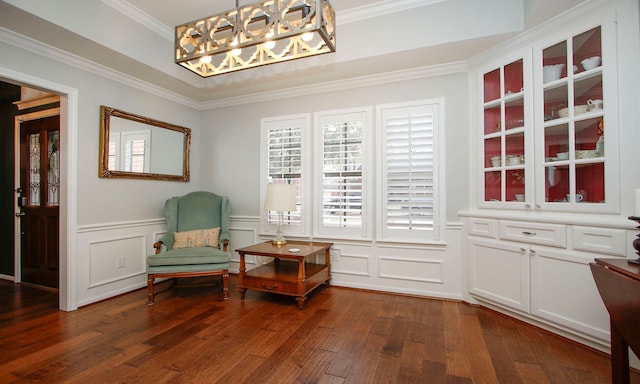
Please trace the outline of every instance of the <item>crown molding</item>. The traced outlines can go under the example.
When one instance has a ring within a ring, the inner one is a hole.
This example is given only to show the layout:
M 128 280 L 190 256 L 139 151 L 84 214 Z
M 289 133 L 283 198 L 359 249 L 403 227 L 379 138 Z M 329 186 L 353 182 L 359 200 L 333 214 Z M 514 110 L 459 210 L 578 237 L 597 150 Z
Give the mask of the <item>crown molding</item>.
M 418 7 L 422 7 L 433 4 L 447 1 L 449 0 L 384 0 L 372 4 L 342 11 L 337 13 L 336 16 L 337 25 L 350 23 L 372 18 L 389 15 L 387 14 L 410 10 Z
M 561 31 L 583 22 L 594 17 L 601 17 L 607 12 L 615 12 L 615 8 L 625 1 L 623 0 L 591 0 L 579 4 L 561 13 L 550 19 L 527 30 L 497 46 L 486 50 L 479 54 L 469 60 L 470 66 L 489 60 L 506 52 L 526 46 L 532 45 L 539 41 L 544 39 L 557 31 Z
M 154 85 L 118 71 L 114 70 L 99 63 L 85 59 L 66 51 L 56 48 L 2 27 L 0 27 L 0 42 L 4 42 L 37 55 L 41 55 L 56 61 L 105 78 L 175 102 L 195 109 L 197 105 L 194 100 Z
M 343 80 L 339 80 L 272 91 L 245 96 L 240 96 L 213 101 L 200 103 L 198 110 L 210 110 L 246 104 L 264 102 L 321 93 L 334 92 L 344 90 L 385 84 L 397 82 L 464 72 L 468 72 L 468 66 L 466 61 L 457 62 L 416 68 L 364 76 Z
M 125 0 L 102 0 L 102 2 L 111 7 L 140 24 L 153 31 L 167 40 L 173 42 L 174 38 L 174 31 L 171 27 L 167 26 L 151 16 L 131 4 Z
M 405 11 L 412 9 L 446 1 L 449 0 L 384 0 L 364 6 L 337 12 L 336 17 L 336 21 L 337 25 L 350 23 L 387 15 L 387 14 Z M 111 7 L 140 24 L 150 29 L 167 40 L 174 41 L 174 31 L 172 26 L 167 26 L 140 9 L 134 6 L 126 0 L 102 0 L 102 2 Z
M 444 75 L 469 71 L 469 67 L 466 61 L 456 62 L 383 73 L 296 87 L 210 101 L 198 102 L 193 99 L 167 90 L 105 66 L 43 43 L 12 31 L 0 27 L 0 41 L 35 54 L 47 57 L 59 62 L 122 84 L 163 98 L 197 110 L 207 110 L 247 104 L 264 102 L 308 95 L 390 83 Z

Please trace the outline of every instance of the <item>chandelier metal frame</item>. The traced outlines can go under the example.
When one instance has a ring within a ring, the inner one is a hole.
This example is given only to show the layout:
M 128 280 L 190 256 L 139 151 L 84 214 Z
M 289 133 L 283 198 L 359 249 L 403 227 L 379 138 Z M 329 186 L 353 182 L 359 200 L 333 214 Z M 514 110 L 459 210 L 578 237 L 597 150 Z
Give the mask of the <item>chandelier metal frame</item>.
M 332 52 L 336 51 L 335 13 L 328 0 L 263 0 L 258 2 L 238 7 L 229 11 L 190 22 L 175 27 L 175 62 L 204 78 L 250 68 Z

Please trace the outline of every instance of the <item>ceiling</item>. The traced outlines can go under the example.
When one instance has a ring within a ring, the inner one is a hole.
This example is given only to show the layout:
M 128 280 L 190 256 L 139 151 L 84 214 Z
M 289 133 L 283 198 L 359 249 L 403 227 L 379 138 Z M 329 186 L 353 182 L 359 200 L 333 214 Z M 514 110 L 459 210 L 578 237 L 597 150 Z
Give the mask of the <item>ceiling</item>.
M 162 90 L 191 104 L 202 105 L 259 94 L 267 96 L 280 90 L 392 72 L 466 61 L 473 56 L 514 36 L 581 2 L 582 0 L 437 0 L 330 0 L 337 16 L 337 51 L 333 53 L 231 73 L 204 79 L 173 63 L 173 28 L 179 24 L 235 8 L 234 0 L 59 0 L 52 2 L 37 0 L 0 0 L 0 27 L 71 54 L 75 60 L 88 60 L 142 84 Z M 240 0 L 239 5 L 251 4 L 256 0 Z

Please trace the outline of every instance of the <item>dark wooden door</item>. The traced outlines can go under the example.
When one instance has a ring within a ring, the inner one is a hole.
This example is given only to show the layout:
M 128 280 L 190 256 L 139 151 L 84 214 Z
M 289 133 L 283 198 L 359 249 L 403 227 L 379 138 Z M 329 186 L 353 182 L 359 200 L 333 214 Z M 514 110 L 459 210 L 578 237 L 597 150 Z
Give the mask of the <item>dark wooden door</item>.
M 20 151 L 20 191 L 19 204 L 21 208 L 20 216 L 21 250 L 21 281 L 46 287 L 59 288 L 59 192 L 60 158 L 59 145 L 60 141 L 59 116 L 53 116 L 34 120 L 26 121 L 21 124 Z

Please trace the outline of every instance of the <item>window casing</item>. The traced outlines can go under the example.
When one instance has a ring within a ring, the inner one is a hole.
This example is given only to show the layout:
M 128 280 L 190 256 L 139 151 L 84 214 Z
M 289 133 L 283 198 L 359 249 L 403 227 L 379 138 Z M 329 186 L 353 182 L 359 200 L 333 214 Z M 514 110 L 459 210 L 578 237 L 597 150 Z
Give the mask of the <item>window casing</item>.
M 349 237 L 367 237 L 367 226 L 368 199 L 367 190 L 368 174 L 368 138 L 370 129 L 371 109 L 364 109 L 320 112 L 315 114 L 315 158 L 314 165 L 316 180 L 314 205 L 315 231 L 318 236 Z
M 424 242 L 440 241 L 444 219 L 443 215 L 444 199 L 438 194 L 439 186 L 443 185 L 442 174 L 439 170 L 441 163 L 442 121 L 444 101 L 440 100 L 382 105 L 377 107 L 379 174 L 381 179 L 379 191 L 378 235 L 381 239 L 390 240 Z
M 445 202 L 441 189 L 444 185 L 443 161 L 444 155 L 444 99 L 436 99 L 376 106 L 374 131 L 372 107 L 315 113 L 313 132 L 309 114 L 261 119 L 261 172 L 260 195 L 262 209 L 267 184 L 271 182 L 294 184 L 298 186 L 297 211 L 285 214 L 283 232 L 285 236 L 354 239 L 373 239 L 390 242 L 431 243 L 444 244 Z M 275 234 L 277 214 L 261 210 L 261 234 Z
M 262 159 L 261 186 L 260 195 L 262 208 L 266 191 L 266 184 L 271 183 L 281 183 L 297 185 L 296 200 L 297 210 L 293 212 L 285 212 L 283 216 L 283 234 L 307 236 L 306 225 L 305 205 L 309 191 L 306 160 L 307 139 L 309 128 L 309 115 L 299 115 L 262 119 L 261 124 L 261 139 Z M 277 212 L 262 210 L 262 231 L 270 233 L 275 232 L 277 220 Z

